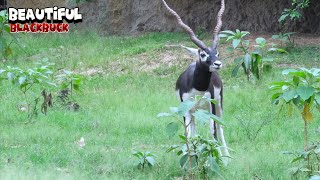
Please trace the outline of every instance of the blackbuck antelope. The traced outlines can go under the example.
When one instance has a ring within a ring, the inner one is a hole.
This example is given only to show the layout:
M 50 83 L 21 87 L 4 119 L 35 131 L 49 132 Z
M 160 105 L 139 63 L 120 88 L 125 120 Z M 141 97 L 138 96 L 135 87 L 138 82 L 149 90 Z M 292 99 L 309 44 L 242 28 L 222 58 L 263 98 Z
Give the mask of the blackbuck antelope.
M 184 101 L 196 95 L 202 95 L 216 100 L 218 102 L 216 104 L 210 103 L 210 112 L 214 114 L 221 118 L 222 114 L 223 87 L 222 82 L 217 71 L 222 67 L 222 63 L 219 59 L 219 52 L 217 51 L 217 47 L 219 38 L 218 35 L 222 25 L 222 16 L 224 12 L 225 8 L 225 4 L 224 0 L 221 0 L 221 7 L 218 13 L 217 18 L 217 24 L 214 30 L 212 45 L 208 47 L 200 40 L 196 36 L 191 28 L 183 22 L 178 14 L 168 6 L 165 0 L 161 0 L 166 8 L 176 19 L 179 25 L 188 33 L 190 37 L 192 42 L 200 48 L 196 49 L 182 46 L 190 52 L 198 57 L 197 61 L 189 65 L 189 67 L 181 74 L 176 83 L 176 88 L 177 94 L 180 100 Z M 211 119 L 210 122 L 210 131 L 213 137 L 214 138 L 219 140 L 223 146 L 220 155 L 229 157 L 229 154 L 224 135 L 222 126 L 216 123 Z M 184 117 L 184 121 L 188 126 L 187 130 L 188 132 L 188 136 L 194 136 L 196 133 L 196 126 L 194 119 L 191 115 L 191 112 L 187 112 Z

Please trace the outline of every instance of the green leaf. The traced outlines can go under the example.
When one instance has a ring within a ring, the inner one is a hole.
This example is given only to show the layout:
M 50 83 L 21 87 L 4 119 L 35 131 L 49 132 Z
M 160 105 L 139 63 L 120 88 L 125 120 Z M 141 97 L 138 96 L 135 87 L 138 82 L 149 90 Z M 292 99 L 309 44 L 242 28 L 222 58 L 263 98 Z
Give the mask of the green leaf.
M 241 62 L 243 62 L 243 58 L 241 57 L 234 59 L 234 63 L 239 64 Z
M 319 180 L 320 178 L 320 176 L 318 175 L 314 175 L 312 176 L 311 176 L 309 180 Z M 319 174 L 319 171 L 318 172 Z
M 288 74 L 292 75 L 306 79 L 306 73 L 301 71 L 296 71 L 298 72 L 291 72 Z
M 283 14 L 283 16 L 282 14 L 278 20 L 278 22 L 282 23 L 288 16 L 290 14 Z
M 293 20 L 298 19 L 303 16 L 299 13 L 299 12 L 294 10 L 294 12 L 293 10 L 290 14 L 290 19 Z
M 251 63 L 252 58 L 251 60 L 251 55 L 247 53 L 246 53 L 244 57 L 244 64 L 247 71 L 250 67 Z
M 171 137 L 175 135 L 179 128 L 179 124 L 175 122 L 173 122 L 169 123 L 166 127 L 166 130 L 167 134 Z
M 291 155 L 295 154 L 289 151 L 281 151 L 282 154 Z
M 289 32 L 287 33 L 282 34 L 285 36 L 290 36 L 294 34 L 296 34 L 296 32 Z
M 257 37 L 259 38 L 256 38 L 256 43 L 260 45 L 263 44 L 267 43 L 265 42 L 267 41 L 263 38 L 261 37 Z
M 156 116 L 159 117 L 165 117 L 172 116 L 172 114 L 168 113 L 160 113 Z
M 229 35 L 221 33 L 219 35 L 220 38 L 227 38 Z
M 210 119 L 212 119 L 216 122 L 221 125 L 224 125 L 224 123 L 221 119 L 221 118 L 215 115 L 210 113 L 207 111 L 202 109 L 198 109 L 197 111 L 192 114 L 195 118 L 197 120 L 203 123 L 209 122 Z
M 229 30 L 224 30 L 226 31 L 221 31 L 221 33 L 234 35 L 236 34 L 234 32 Z
M 313 151 L 317 154 L 319 154 L 320 152 L 320 147 L 317 148 Z
M 10 72 L 8 72 L 7 75 L 8 80 L 12 81 L 13 80 L 15 76 L 14 73 Z
M 1 16 L 5 17 L 7 13 L 7 10 L 1 10 L 0 12 L 0 16 Z
M 282 96 L 282 93 L 275 93 L 274 95 L 273 93 L 271 100 L 272 98 L 272 104 L 278 104 L 279 100 Z
M 7 24 L 4 25 L 4 30 L 8 33 L 10 33 L 10 26 Z
M 292 72 L 297 72 L 297 70 L 293 69 L 286 69 L 282 71 L 283 76 L 284 75 L 287 75 Z
M 221 176 L 220 172 L 220 168 L 214 157 L 210 156 L 208 158 L 208 163 L 210 167 L 210 170 L 215 173 Z
M 235 39 L 235 36 L 229 35 L 231 36 L 228 36 L 226 41 L 233 40 L 231 39 Z
M 232 77 L 238 76 L 237 75 L 239 70 L 241 66 L 241 64 L 239 64 L 233 69 L 232 73 Z
M 262 67 L 262 55 L 258 54 L 252 54 L 252 57 L 254 60 L 252 64 L 252 73 L 258 78 L 256 79 L 260 79 L 261 73 L 260 71 Z
M 288 75 L 288 74 L 300 77 L 306 79 L 306 73 L 310 73 L 309 72 L 294 70 L 296 69 L 287 69 L 283 71 L 282 74 L 284 75 Z M 310 74 L 312 74 L 311 71 Z
M 195 106 L 195 102 L 191 100 L 185 100 L 187 101 L 183 101 L 179 106 L 179 108 L 178 106 L 179 111 L 178 113 L 183 116 Z
M 293 163 L 297 161 L 299 161 L 305 158 L 301 157 L 303 156 L 298 156 L 300 157 L 295 158 L 290 162 Z
M 184 168 L 186 164 L 186 163 L 188 160 L 188 154 L 186 154 L 181 157 L 179 162 L 181 167 Z
M 19 83 L 20 85 L 25 83 L 26 79 L 26 76 L 22 76 L 20 77 L 19 78 Z
M 319 91 L 316 95 L 315 93 L 315 98 L 316 102 L 320 105 L 320 92 Z
M 247 35 L 250 34 L 248 31 L 242 31 L 241 34 L 241 38 L 242 38 Z
M 77 84 L 73 84 L 73 86 L 74 90 L 79 91 L 80 91 L 80 86 Z
M 295 77 L 294 75 L 293 80 L 294 85 L 298 86 L 300 82 L 300 78 L 296 76 Z
M 307 100 L 308 99 L 314 94 L 315 90 L 313 87 L 312 87 L 301 86 L 297 88 L 297 93 L 303 100 Z
M 280 53 L 284 53 L 289 54 L 289 52 L 284 49 L 279 48 L 278 47 L 276 51 Z
M 240 43 L 242 41 L 239 39 L 233 39 L 232 44 L 233 48 L 236 49 Z
M 139 151 L 135 151 L 132 155 L 137 157 L 140 158 L 144 156 L 144 154 L 143 153 Z
M 186 139 L 187 138 L 183 135 L 179 135 L 180 139 L 182 139 L 184 142 Z
M 292 84 L 288 82 L 284 81 L 279 81 L 281 82 L 274 82 L 270 83 L 270 87 L 268 87 L 272 90 L 281 90 L 283 86 L 292 86 Z
M 300 96 L 296 96 L 298 97 L 295 97 L 292 101 L 294 105 L 299 106 L 301 100 Z
M 56 84 L 52 82 L 46 81 L 47 84 L 51 86 L 57 87 L 57 85 Z
M 311 172 L 311 170 L 307 168 L 300 168 L 299 170 L 302 172 Z
M 178 148 L 179 147 L 181 146 L 178 145 L 173 145 L 169 147 L 166 151 L 167 153 L 172 151 Z
M 147 162 L 152 166 L 154 166 L 156 162 L 154 158 L 150 156 L 146 157 Z
M 179 108 L 177 107 L 170 107 L 170 110 L 171 112 L 176 114 L 179 113 Z
M 298 95 L 297 94 L 296 90 L 291 90 L 284 92 L 282 96 L 286 102 L 288 102 L 292 100 L 294 98 L 296 98 L 294 97 Z
M 274 48 L 270 48 L 269 47 L 268 52 L 275 52 L 284 53 L 288 54 L 289 53 L 285 50 L 280 48 L 276 48 L 272 47 Z
M 181 150 L 177 152 L 177 154 L 179 157 L 182 153 L 183 155 L 183 150 Z
M 320 69 L 314 68 L 313 69 L 312 67 L 311 72 L 313 75 L 313 76 L 317 77 L 318 75 L 319 77 Z

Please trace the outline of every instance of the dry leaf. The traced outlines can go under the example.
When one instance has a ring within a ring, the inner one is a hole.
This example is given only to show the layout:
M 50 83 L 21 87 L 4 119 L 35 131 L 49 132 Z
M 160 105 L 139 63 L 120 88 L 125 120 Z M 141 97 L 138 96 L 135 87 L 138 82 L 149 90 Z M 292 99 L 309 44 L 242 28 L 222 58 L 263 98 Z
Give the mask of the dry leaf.
M 313 120 L 313 116 L 310 110 L 310 105 L 309 103 L 305 103 L 304 106 L 303 112 L 301 113 L 304 120 L 304 121 L 309 122 L 311 122 Z

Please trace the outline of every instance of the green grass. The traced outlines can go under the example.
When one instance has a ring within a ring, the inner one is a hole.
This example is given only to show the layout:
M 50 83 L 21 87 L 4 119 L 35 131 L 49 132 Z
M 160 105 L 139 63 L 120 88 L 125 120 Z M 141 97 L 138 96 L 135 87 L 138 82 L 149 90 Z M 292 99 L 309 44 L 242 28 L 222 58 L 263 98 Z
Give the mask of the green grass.
M 54 108 L 50 109 L 47 116 L 41 114 L 30 123 L 26 123 L 26 114 L 18 111 L 16 105 L 24 99 L 17 88 L 5 83 L 0 86 L 0 179 L 161 179 L 171 179 L 182 176 L 183 172 L 179 168 L 179 158 L 173 153 L 164 152 L 169 146 L 178 142 L 178 138 L 170 138 L 166 135 L 165 126 L 170 120 L 157 118 L 157 113 L 168 111 L 170 106 L 177 106 L 179 102 L 175 96 L 174 87 L 175 81 L 188 63 L 181 60 L 181 65 L 166 69 L 164 64 L 154 71 L 146 72 L 141 72 L 131 69 L 126 73 L 107 72 L 107 74 L 84 78 L 83 93 L 76 93 L 75 98 L 82 108 L 79 112 L 72 112 L 55 103 Z M 290 179 L 288 169 L 294 165 L 289 163 L 292 157 L 281 154 L 281 151 L 303 149 L 303 123 L 298 112 L 289 117 L 286 109 L 279 111 L 280 106 L 271 105 L 270 94 L 267 83 L 282 79 L 281 71 L 284 67 L 276 65 L 283 62 L 300 66 L 316 67 L 320 61 L 319 47 L 300 47 L 288 55 L 278 56 L 272 71 L 266 74 L 261 81 L 254 83 L 246 82 L 244 74 L 234 78 L 229 77 L 233 67 L 229 66 L 220 71 L 224 84 L 224 120 L 226 124 L 225 135 L 228 145 L 235 151 L 231 153 L 233 159 L 229 166 L 225 167 L 222 173 L 225 179 L 251 179 L 255 177 L 266 179 Z M 65 68 L 77 71 L 81 68 L 89 68 L 97 66 L 107 67 L 116 60 L 128 61 L 127 67 L 132 67 L 129 60 L 140 58 L 141 54 L 146 54 L 149 58 L 169 50 L 164 47 L 166 43 L 176 44 L 180 43 L 189 44 L 188 39 L 185 35 L 172 33 L 150 34 L 134 37 L 101 37 L 93 33 L 73 33 L 67 34 L 25 35 L 20 39 L 25 48 L 14 46 L 14 56 L 0 67 L 9 65 L 14 66 L 30 67 L 36 61 L 43 58 L 47 58 L 52 62 L 56 63 L 55 69 Z M 132 154 L 134 150 L 151 151 L 157 155 L 158 165 L 152 169 L 138 170 L 134 165 L 136 161 Z M 310 127 L 310 141 L 319 140 L 315 131 L 319 124 L 319 113 L 314 110 L 315 118 Z M 250 128 L 250 133 L 255 134 L 262 122 L 267 121 L 254 140 L 239 121 L 246 122 Z M 86 146 L 81 150 L 76 143 L 81 137 L 85 138 Z M 178 56 L 184 51 L 171 51 Z M 202 133 L 209 138 L 208 131 Z M 39 94 L 41 90 L 35 89 L 35 93 Z M 209 128 L 202 126 L 203 131 Z M 160 77 L 156 74 L 165 75 Z

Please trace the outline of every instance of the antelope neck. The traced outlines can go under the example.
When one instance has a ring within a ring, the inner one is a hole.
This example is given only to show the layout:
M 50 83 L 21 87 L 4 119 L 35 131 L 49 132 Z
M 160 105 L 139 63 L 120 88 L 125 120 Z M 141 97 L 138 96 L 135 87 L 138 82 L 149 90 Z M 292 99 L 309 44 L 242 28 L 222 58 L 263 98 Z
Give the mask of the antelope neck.
M 209 87 L 211 75 L 212 73 L 205 67 L 198 62 L 197 61 L 196 66 L 194 72 L 194 74 L 192 84 L 195 89 L 199 91 L 207 91 Z

